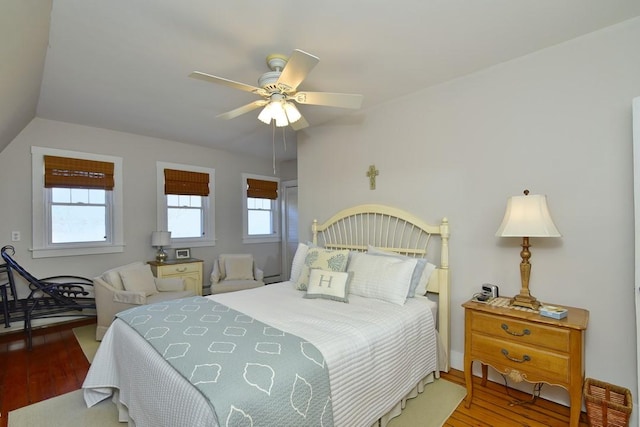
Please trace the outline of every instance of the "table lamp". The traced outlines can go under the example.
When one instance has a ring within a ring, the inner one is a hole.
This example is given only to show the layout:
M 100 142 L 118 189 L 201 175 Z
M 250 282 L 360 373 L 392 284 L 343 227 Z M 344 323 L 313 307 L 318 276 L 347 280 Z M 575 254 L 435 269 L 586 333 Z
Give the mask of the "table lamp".
M 171 232 L 165 231 L 153 231 L 151 238 L 151 245 L 158 248 L 156 255 L 156 259 L 158 263 L 164 263 L 167 258 L 167 254 L 164 250 L 164 247 L 170 245 L 171 241 Z
M 531 267 L 529 260 L 531 256 L 529 241 L 529 237 L 560 237 L 561 235 L 552 221 L 547 205 L 546 196 L 542 195 L 529 195 L 529 190 L 524 190 L 524 196 L 513 196 L 508 199 L 504 218 L 495 236 L 500 237 L 523 237 L 522 249 L 520 253 L 522 260 L 520 264 L 521 280 L 521 292 L 511 300 L 511 305 L 538 310 L 540 303 L 531 294 L 529 288 L 529 282 Z

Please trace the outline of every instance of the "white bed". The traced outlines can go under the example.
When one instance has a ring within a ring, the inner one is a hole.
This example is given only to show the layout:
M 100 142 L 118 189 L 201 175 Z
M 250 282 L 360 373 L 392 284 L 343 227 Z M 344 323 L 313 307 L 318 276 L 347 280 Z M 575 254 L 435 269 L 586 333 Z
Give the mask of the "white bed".
M 448 357 L 440 355 L 439 360 L 435 319 L 437 314 L 442 353 L 448 354 L 448 224 L 445 219 L 439 226 L 431 226 L 400 210 L 376 205 L 365 205 L 343 211 L 323 224 L 313 223 L 313 240 L 327 248 L 365 251 L 369 245 L 418 257 L 427 256 L 432 234 L 441 237 L 440 251 L 432 261 L 440 264 L 429 279 L 429 291 L 439 293 L 438 305 L 424 297 L 408 298 L 403 306 L 350 294 L 348 304 L 322 299 L 305 299 L 290 281 L 261 288 L 209 297 L 259 321 L 298 336 L 316 346 L 322 353 L 328 365 L 335 426 L 371 425 L 381 419 L 384 424 L 401 410 L 405 398 L 415 394 L 439 369 L 448 370 Z M 121 420 L 140 426 L 211 426 L 222 425 L 201 393 L 167 363 L 160 354 L 123 321 L 116 320 L 107 332 L 83 385 L 86 403 L 90 406 L 113 395 L 114 402 L 120 403 Z

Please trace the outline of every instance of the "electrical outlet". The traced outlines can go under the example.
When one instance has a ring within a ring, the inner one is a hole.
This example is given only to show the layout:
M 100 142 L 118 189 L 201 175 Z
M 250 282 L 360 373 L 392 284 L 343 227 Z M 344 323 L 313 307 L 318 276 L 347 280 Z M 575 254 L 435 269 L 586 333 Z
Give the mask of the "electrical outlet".
M 21 240 L 21 235 L 19 231 L 12 231 L 11 234 L 11 241 L 15 242 Z

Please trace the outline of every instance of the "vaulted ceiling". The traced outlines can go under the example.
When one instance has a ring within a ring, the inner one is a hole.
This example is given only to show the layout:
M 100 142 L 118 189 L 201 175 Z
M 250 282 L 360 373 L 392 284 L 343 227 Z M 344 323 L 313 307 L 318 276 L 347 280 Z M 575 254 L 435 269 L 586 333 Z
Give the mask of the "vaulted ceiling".
M 273 129 L 257 120 L 258 109 L 231 120 L 216 120 L 215 116 L 258 99 L 256 95 L 187 77 L 194 69 L 251 85 L 268 69 L 264 58 L 271 53 L 290 54 L 296 47 L 320 57 L 319 63 L 300 86 L 301 90 L 364 94 L 363 108 L 359 111 L 304 105 L 298 107 L 311 126 L 318 126 L 347 114 L 353 116 L 352 125 L 357 126 L 359 116 L 382 103 L 536 51 L 640 15 L 639 0 L 547 0 L 525 1 L 503 0 L 422 0 L 374 1 L 336 0 L 311 1 L 281 0 L 261 1 L 161 0 L 14 0 L 0 4 L 0 144 L 3 149 L 34 116 L 161 138 L 267 157 L 271 157 Z M 290 144 L 286 153 L 278 143 L 278 159 L 295 158 L 295 144 Z M 287 141 L 296 141 L 293 130 L 286 130 Z M 276 129 L 276 141 L 282 140 L 282 129 Z

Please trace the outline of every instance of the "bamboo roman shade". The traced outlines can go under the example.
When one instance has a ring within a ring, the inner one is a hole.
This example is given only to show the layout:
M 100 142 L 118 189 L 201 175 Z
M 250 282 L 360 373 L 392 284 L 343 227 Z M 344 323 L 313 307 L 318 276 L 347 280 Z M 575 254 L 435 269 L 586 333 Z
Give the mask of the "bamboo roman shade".
M 247 179 L 247 197 L 256 198 L 269 199 L 273 200 L 277 199 L 278 195 L 278 183 L 275 181 L 270 181 L 255 179 Z
M 164 169 L 165 183 L 165 194 L 178 195 L 209 196 L 209 174 L 207 173 L 194 172 L 181 170 L 168 169 Z
M 45 171 L 44 180 L 45 188 L 59 187 L 66 188 L 89 188 L 96 189 L 113 190 L 114 184 L 114 164 L 109 162 L 52 156 L 45 155 L 44 160 Z

